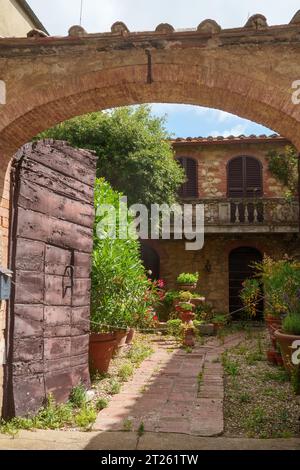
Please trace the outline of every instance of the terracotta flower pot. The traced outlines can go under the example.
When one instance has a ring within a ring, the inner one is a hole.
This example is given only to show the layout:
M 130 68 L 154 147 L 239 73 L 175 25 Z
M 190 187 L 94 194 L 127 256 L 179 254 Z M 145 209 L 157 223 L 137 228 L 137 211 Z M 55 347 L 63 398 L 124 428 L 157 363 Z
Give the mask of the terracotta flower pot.
M 274 349 L 276 349 L 276 342 L 275 331 L 281 328 L 282 324 L 282 320 L 281 318 L 277 316 L 267 315 L 265 318 L 265 322 L 266 322 L 270 337 L 272 344 Z
M 276 363 L 278 366 L 282 366 L 284 365 L 283 360 L 281 353 L 276 351 L 275 354 Z
M 191 311 L 187 311 L 181 310 L 180 315 L 179 315 L 181 320 L 185 323 L 189 323 L 190 322 L 195 318 L 195 314 Z
M 267 358 L 268 362 L 275 365 L 277 363 L 276 356 L 276 351 L 272 349 L 267 351 Z
M 205 301 L 205 297 L 199 297 L 195 298 L 193 298 L 189 301 L 196 307 L 204 303 Z
M 131 344 L 135 335 L 135 330 L 132 328 L 130 328 L 127 335 L 126 340 L 126 344 Z
M 299 341 L 300 339 L 300 335 L 294 335 L 286 333 L 281 330 L 276 330 L 274 334 L 275 334 L 276 341 L 277 341 L 280 347 L 282 357 L 284 366 L 286 370 L 290 373 L 295 369 L 299 369 L 299 365 L 294 365 L 292 362 L 292 355 L 295 350 L 292 347 L 293 342 L 297 340 Z
M 118 330 L 114 332 L 116 340 L 115 341 L 115 345 L 113 353 L 113 355 L 120 353 L 126 344 L 126 341 L 129 330 Z
M 187 284 L 180 283 L 176 284 L 178 285 L 178 290 L 181 291 L 193 291 L 195 290 L 197 285 L 196 283 L 192 284 Z
M 94 369 L 102 373 L 107 373 L 109 366 L 115 346 L 116 340 L 114 333 L 91 333 L 89 343 L 89 358 L 90 366 Z

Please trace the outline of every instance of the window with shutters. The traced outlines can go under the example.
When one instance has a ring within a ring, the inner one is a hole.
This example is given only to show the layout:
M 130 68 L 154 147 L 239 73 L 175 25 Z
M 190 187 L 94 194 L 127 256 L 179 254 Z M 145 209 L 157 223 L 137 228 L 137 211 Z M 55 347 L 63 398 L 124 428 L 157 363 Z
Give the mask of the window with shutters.
M 263 195 L 262 172 L 262 166 L 260 161 L 253 157 L 247 156 L 240 156 L 231 160 L 228 164 L 227 176 L 228 188 L 228 197 L 236 198 L 240 198 L 244 197 L 249 198 L 261 197 Z
M 179 196 L 183 198 L 198 198 L 198 172 L 197 161 L 191 158 L 185 157 L 181 157 L 176 159 L 185 171 L 187 180 L 181 187 L 179 191 Z

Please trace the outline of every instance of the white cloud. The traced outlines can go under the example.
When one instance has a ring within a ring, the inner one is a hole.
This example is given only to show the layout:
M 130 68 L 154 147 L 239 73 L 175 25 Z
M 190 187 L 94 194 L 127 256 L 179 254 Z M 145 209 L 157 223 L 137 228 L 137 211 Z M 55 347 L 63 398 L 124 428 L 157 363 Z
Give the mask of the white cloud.
M 224 137 L 227 137 L 231 135 L 235 136 L 239 136 L 240 135 L 245 134 L 246 131 L 248 126 L 248 123 L 240 123 L 228 130 L 225 130 L 221 132 L 217 131 L 212 131 L 211 135 L 214 137 L 216 137 L 220 135 Z

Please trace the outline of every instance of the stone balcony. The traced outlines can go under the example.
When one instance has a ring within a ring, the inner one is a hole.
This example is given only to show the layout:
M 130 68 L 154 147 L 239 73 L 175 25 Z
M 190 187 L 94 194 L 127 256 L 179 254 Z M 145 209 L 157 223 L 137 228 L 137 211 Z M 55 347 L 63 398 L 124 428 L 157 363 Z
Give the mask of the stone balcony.
M 181 201 L 185 204 L 191 203 L 195 206 L 197 204 L 204 204 L 205 216 L 205 233 L 297 233 L 299 230 L 299 206 L 297 200 L 289 201 L 284 198 L 268 198 L 248 199 L 242 198 L 236 199 L 230 198 L 208 199 L 187 200 Z

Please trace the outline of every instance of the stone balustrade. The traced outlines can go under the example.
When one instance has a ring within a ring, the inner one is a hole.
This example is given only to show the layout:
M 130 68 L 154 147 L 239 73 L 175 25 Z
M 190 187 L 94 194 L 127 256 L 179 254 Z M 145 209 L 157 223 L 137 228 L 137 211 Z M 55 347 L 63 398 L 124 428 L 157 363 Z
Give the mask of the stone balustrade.
M 215 232 L 219 233 L 234 232 L 274 232 L 283 233 L 298 232 L 299 206 L 296 200 L 290 201 L 284 198 L 222 198 L 202 199 L 184 200 L 184 204 L 193 204 L 194 208 L 193 214 L 195 218 L 195 210 L 196 204 L 204 204 L 205 222 L 205 232 Z

